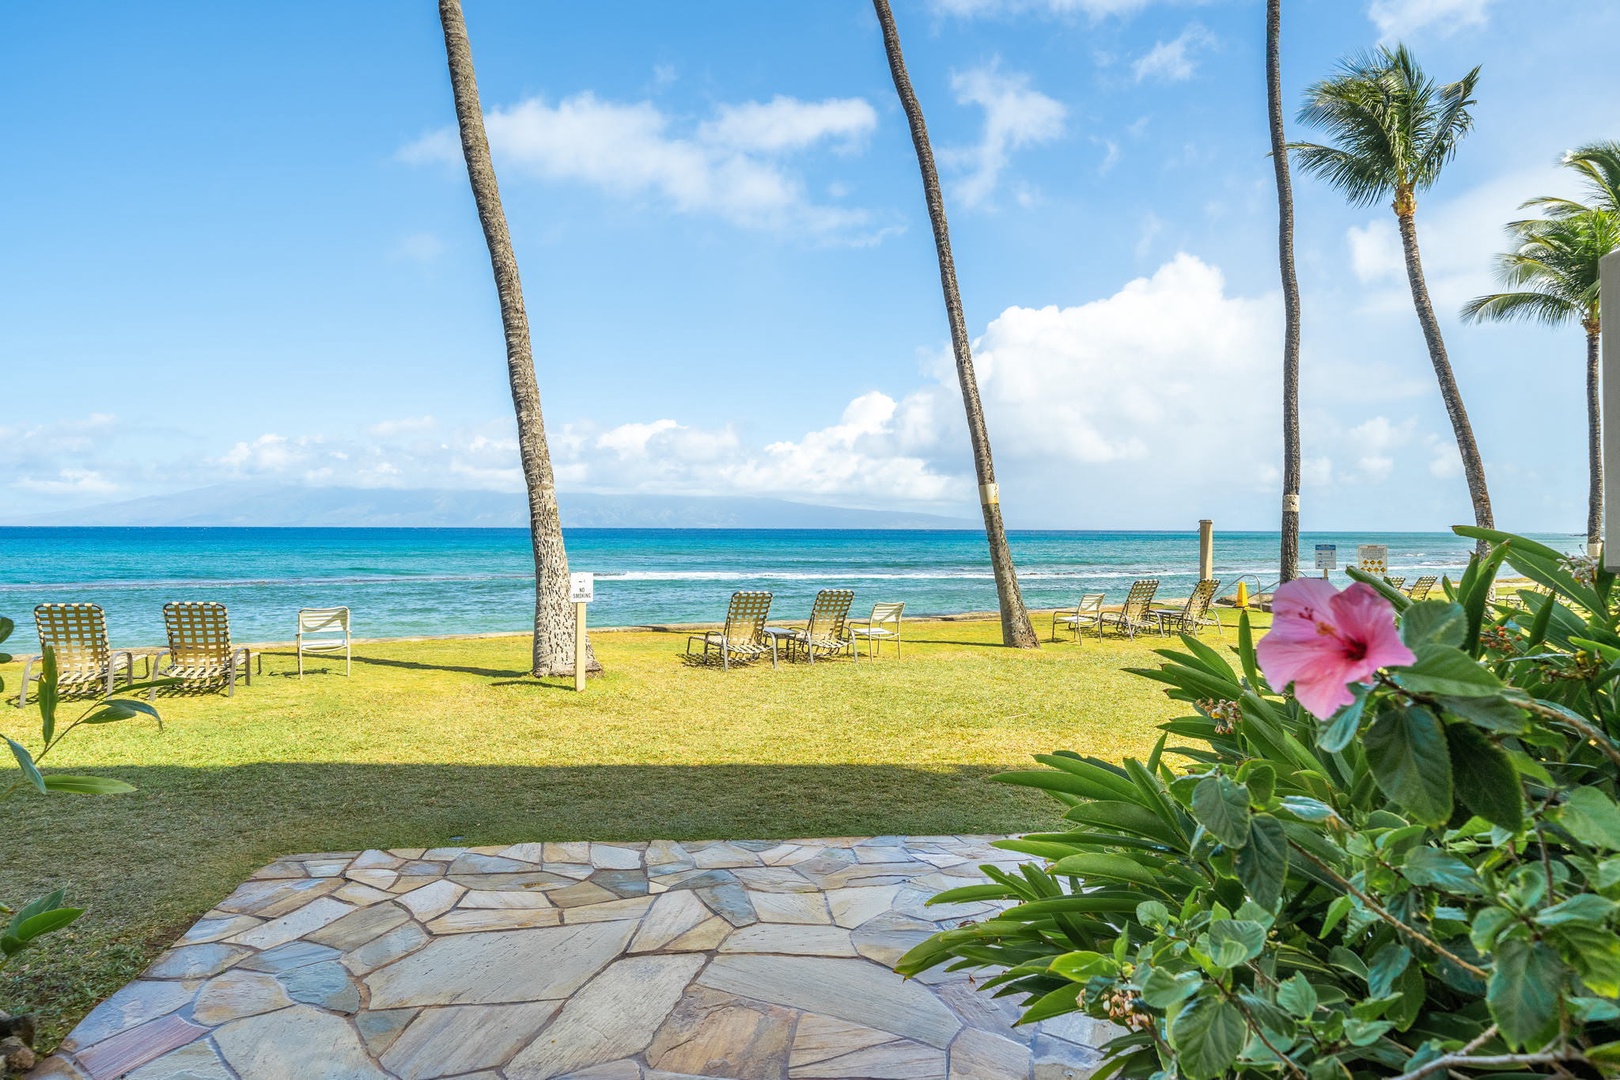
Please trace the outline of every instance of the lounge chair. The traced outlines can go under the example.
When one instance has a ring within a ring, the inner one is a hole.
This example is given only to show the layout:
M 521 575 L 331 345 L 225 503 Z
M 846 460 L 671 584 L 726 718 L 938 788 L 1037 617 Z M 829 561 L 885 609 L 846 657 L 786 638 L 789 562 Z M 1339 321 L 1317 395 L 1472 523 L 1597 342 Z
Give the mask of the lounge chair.
M 1385 577 L 1385 581 L 1393 588 L 1399 590 L 1403 589 L 1406 580 L 1406 576 L 1395 576 L 1391 577 Z
M 727 672 L 733 660 L 750 661 L 769 653 L 774 669 L 779 662 L 776 635 L 766 633 L 764 625 L 771 605 L 772 593 L 763 591 L 738 591 L 731 596 L 724 629 L 689 636 L 686 654 L 693 657 L 693 643 L 702 643 L 700 658 L 705 660 L 717 652 Z
M 1095 627 L 1099 638 L 1101 634 L 1103 605 L 1105 601 L 1105 594 L 1081 594 L 1074 609 L 1061 609 L 1053 612 L 1052 640 L 1057 641 L 1056 626 L 1061 623 L 1067 626 L 1072 631 L 1076 642 L 1081 641 L 1083 628 L 1087 626 Z
M 296 645 L 298 676 L 303 676 L 303 659 L 306 654 L 334 653 L 341 650 L 345 655 L 345 676 L 352 675 L 352 655 L 350 629 L 350 610 L 346 607 L 320 609 L 302 609 L 298 612 Z
M 1211 603 L 1220 583 L 1218 579 L 1203 579 L 1198 582 L 1191 594 L 1180 609 L 1158 609 L 1155 613 L 1158 619 L 1161 633 L 1173 632 L 1198 635 L 1203 627 L 1214 626 L 1219 634 L 1224 633 L 1220 619 L 1210 614 Z
M 900 657 L 902 620 L 905 603 L 875 603 L 868 620 L 852 622 L 848 627 L 852 639 L 867 640 L 869 658 L 880 652 L 882 640 L 891 639 L 895 642 L 896 658 Z
M 854 637 L 849 633 L 848 614 L 854 595 L 852 590 L 826 590 L 817 592 L 807 626 L 791 630 L 788 639 L 790 651 L 804 656 L 812 664 L 818 652 L 825 656 L 831 656 L 846 650 L 858 658 Z
M 164 653 L 159 655 L 157 676 L 177 681 L 185 689 L 203 689 L 223 686 L 228 696 L 232 696 L 238 676 L 251 686 L 250 650 L 245 647 L 232 647 L 226 605 L 215 602 L 169 602 L 163 608 L 168 645 Z M 155 696 L 156 686 L 147 692 L 149 698 Z
M 42 662 L 44 650 L 51 649 L 56 666 L 58 691 L 64 695 L 82 693 L 113 695 L 120 677 L 128 684 L 134 680 L 134 654 L 127 650 L 110 650 L 103 609 L 94 603 L 47 603 L 36 606 L 34 614 L 42 656 L 25 661 L 17 703 L 18 708 L 26 705 L 29 681 L 39 681 L 41 674 L 33 669 L 37 662 Z
M 1121 634 L 1133 638 L 1138 630 L 1159 628 L 1158 618 L 1149 608 L 1159 585 L 1158 579 L 1139 579 L 1132 584 L 1124 603 L 1118 611 L 1104 612 L 1101 619 L 1104 624 L 1112 623 Z
M 1437 575 L 1422 575 L 1406 593 L 1413 602 L 1424 601 L 1437 581 Z

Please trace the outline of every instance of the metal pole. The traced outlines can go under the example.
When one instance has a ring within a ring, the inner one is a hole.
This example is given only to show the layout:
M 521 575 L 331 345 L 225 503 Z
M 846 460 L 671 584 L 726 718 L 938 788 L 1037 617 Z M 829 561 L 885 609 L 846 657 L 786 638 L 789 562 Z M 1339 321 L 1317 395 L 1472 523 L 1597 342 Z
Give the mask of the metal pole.
M 1199 572 L 1200 580 L 1206 580 L 1213 577 L 1213 527 L 1211 519 L 1201 519 L 1199 523 Z
M 584 692 L 586 681 L 586 628 L 587 620 L 585 603 L 575 603 L 574 689 L 578 692 Z
M 1612 317 L 1602 324 L 1601 391 L 1602 455 L 1604 467 L 1603 557 L 1605 568 L 1611 571 L 1620 570 L 1620 505 L 1620 251 L 1608 255 L 1600 263 L 1600 311 Z

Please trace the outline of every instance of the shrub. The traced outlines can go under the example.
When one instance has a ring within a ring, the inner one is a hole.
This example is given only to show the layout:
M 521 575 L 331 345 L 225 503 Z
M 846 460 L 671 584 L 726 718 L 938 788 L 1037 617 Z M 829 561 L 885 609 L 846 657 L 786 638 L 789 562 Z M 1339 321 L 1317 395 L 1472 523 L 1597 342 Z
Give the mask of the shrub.
M 1245 614 L 1233 661 L 1191 636 L 1156 669 L 1137 670 L 1197 712 L 1169 723 L 1150 757 L 1117 764 L 1068 752 L 1039 756 L 1043 769 L 1002 774 L 1000 781 L 1043 789 L 1065 805 L 1070 830 L 1000 842 L 1037 858 L 1014 874 L 984 867 L 992 882 L 942 893 L 935 902 L 1008 901 L 1000 914 L 935 935 L 901 959 L 900 971 L 990 968 L 985 990 L 1023 996 L 1021 1024 L 1075 1011 L 1121 1024 L 1098 1075 L 1203 1079 L 1229 1074 L 1312 1080 L 1351 1076 L 1461 1076 L 1480 1071 L 1593 1075 L 1620 1069 L 1620 904 L 1620 713 L 1612 693 L 1620 662 L 1614 577 L 1596 564 L 1502 532 L 1458 528 L 1495 546 L 1438 599 L 1417 603 L 1366 574 L 1336 599 L 1322 582 L 1292 583 L 1279 593 L 1275 627 L 1256 649 Z M 1490 594 L 1503 561 L 1537 585 L 1499 603 Z M 1359 680 L 1323 696 L 1324 671 Z M 1333 712 L 1313 717 L 1299 698 Z

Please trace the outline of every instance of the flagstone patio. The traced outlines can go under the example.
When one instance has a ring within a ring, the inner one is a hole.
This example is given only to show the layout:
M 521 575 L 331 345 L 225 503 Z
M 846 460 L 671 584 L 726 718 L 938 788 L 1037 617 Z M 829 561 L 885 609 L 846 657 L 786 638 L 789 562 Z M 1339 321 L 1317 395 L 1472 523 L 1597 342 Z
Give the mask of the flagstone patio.
M 408 849 L 289 856 L 262 869 L 201 920 L 141 976 L 96 1008 L 32 1076 L 84 1080 L 434 1080 L 626 1080 L 895 1078 L 899 1080 L 1052 1080 L 1089 1077 L 1110 1027 L 1079 1016 L 1014 1030 L 1012 1006 L 976 991 L 966 976 L 935 972 L 908 982 L 889 970 L 900 954 L 938 928 L 993 910 L 988 903 L 925 908 L 935 893 L 982 878 L 978 865 L 1017 861 L 982 837 L 939 836 L 671 843 L 533 843 L 491 848 Z

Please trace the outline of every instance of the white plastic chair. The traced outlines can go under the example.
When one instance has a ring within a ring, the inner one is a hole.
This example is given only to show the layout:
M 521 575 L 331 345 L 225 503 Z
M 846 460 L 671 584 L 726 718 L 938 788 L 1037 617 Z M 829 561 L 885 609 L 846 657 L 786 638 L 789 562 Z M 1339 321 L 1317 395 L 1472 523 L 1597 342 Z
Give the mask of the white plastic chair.
M 301 609 L 298 613 L 297 644 L 298 677 L 303 676 L 303 659 L 305 654 L 335 653 L 340 650 L 345 653 L 345 676 L 352 675 L 352 658 L 350 628 L 350 610 L 346 607 L 320 609 Z
M 1077 642 L 1083 641 L 1082 630 L 1088 626 L 1095 627 L 1099 639 L 1102 635 L 1102 618 L 1105 594 L 1082 594 L 1074 609 L 1059 609 L 1053 613 L 1052 641 L 1057 641 L 1056 628 L 1060 623 L 1071 629 Z
M 879 603 L 874 605 L 869 619 L 862 622 L 850 624 L 849 629 L 853 644 L 857 639 L 865 639 L 868 643 L 869 658 L 875 654 L 875 650 L 881 647 L 881 640 L 894 639 L 897 659 L 900 655 L 902 615 L 905 603 Z

